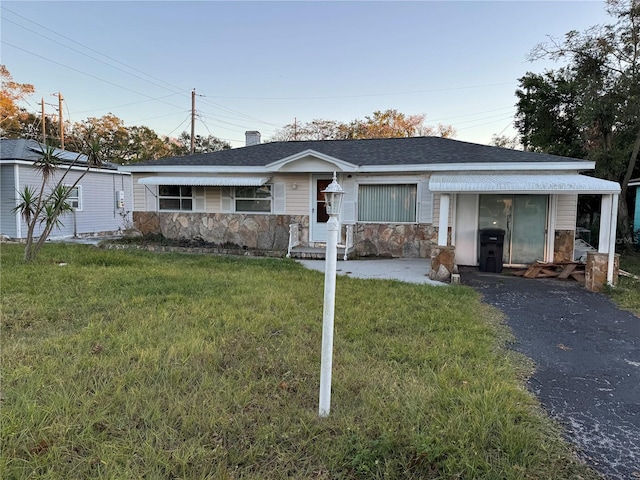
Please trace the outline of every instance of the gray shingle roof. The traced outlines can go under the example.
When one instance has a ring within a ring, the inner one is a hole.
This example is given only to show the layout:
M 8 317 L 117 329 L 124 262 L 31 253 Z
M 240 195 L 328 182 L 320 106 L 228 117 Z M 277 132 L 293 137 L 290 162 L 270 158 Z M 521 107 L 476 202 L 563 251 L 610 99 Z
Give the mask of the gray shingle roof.
M 0 139 L 0 160 L 6 161 L 11 160 L 31 161 L 34 162 L 38 160 L 42 157 L 42 151 L 44 144 L 32 139 L 3 139 Z M 56 148 L 55 152 L 59 157 L 60 163 L 70 163 L 77 160 L 78 153 Z M 103 162 L 101 168 L 109 170 L 116 170 L 117 166 L 108 162 Z M 79 165 L 87 162 L 87 156 L 80 154 L 80 157 L 75 164 Z
M 351 140 L 274 142 L 209 153 L 167 158 L 152 161 L 136 163 L 137 166 L 264 166 L 307 150 L 312 150 L 359 166 L 408 165 L 466 163 L 508 163 L 531 162 L 580 162 L 585 160 L 580 159 L 506 149 L 438 137 L 412 137 L 406 138 Z

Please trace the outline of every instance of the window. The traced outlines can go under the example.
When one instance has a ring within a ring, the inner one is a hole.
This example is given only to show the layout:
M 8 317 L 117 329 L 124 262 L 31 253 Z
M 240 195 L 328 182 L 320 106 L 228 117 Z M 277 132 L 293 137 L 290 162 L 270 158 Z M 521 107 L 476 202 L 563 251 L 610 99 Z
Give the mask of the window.
M 159 185 L 159 210 L 186 211 L 192 211 L 193 203 L 193 190 L 191 186 L 163 185 Z
M 82 200 L 81 189 L 80 185 L 73 188 L 67 187 L 70 188 L 68 197 L 67 198 L 67 203 L 76 211 L 82 211 Z
M 358 221 L 363 222 L 398 223 L 415 223 L 417 218 L 416 216 L 417 184 L 360 184 L 358 190 Z
M 272 200 L 271 185 L 264 185 L 257 187 L 235 187 L 235 212 L 246 212 L 248 213 L 261 212 L 271 213 L 271 208 Z

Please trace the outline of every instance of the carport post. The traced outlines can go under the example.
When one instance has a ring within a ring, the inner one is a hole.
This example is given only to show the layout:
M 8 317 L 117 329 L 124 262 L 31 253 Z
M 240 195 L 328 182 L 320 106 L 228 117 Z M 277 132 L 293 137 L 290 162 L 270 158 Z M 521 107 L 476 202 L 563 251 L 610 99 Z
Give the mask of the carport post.
M 602 194 L 601 207 L 600 227 L 598 253 L 607 253 L 607 284 L 613 285 L 613 281 L 615 254 L 617 224 L 618 204 L 618 194 Z
M 448 234 L 448 220 L 449 216 L 450 194 L 442 193 L 440 197 L 439 225 L 438 230 L 438 246 L 447 246 Z
M 607 282 L 609 285 L 613 285 L 613 279 L 615 255 L 616 236 L 618 209 L 618 195 L 614 194 L 612 198 L 609 240 L 608 256 L 607 275 Z

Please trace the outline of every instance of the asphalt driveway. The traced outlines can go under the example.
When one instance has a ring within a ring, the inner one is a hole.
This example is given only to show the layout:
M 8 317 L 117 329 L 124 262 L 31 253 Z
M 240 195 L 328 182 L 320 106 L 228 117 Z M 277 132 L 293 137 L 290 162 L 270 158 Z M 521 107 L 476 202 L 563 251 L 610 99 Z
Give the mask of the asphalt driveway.
M 485 302 L 495 306 L 503 312 L 517 340 L 512 348 L 535 360 L 537 369 L 529 381 L 529 387 L 552 417 L 564 427 L 567 439 L 575 445 L 580 456 L 609 479 L 631 480 L 640 479 L 640 319 L 632 314 L 618 309 L 606 295 L 589 292 L 575 282 L 552 279 L 527 279 L 511 276 L 479 272 L 477 268 L 461 268 L 461 281 L 481 293 Z

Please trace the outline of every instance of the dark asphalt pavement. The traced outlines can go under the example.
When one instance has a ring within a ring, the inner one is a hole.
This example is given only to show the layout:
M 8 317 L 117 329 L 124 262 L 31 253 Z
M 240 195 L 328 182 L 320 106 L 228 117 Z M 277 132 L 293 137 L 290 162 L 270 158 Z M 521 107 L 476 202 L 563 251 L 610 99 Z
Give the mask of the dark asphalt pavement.
M 507 322 L 517 339 L 512 348 L 535 360 L 537 369 L 529 381 L 529 388 L 537 397 L 550 416 L 564 427 L 567 439 L 577 447 L 580 456 L 604 475 L 606 479 L 633 480 L 640 479 L 640 319 L 632 314 L 618 309 L 606 295 L 590 292 L 576 282 L 553 279 L 527 279 L 505 275 L 479 272 L 477 268 L 464 268 L 460 271 L 462 283 L 476 289 L 483 297 L 484 301 L 500 309 L 507 316 Z

